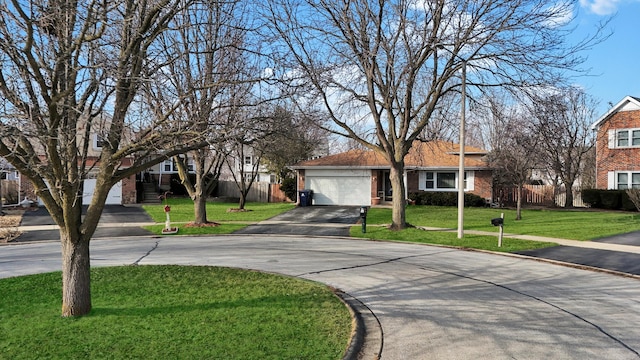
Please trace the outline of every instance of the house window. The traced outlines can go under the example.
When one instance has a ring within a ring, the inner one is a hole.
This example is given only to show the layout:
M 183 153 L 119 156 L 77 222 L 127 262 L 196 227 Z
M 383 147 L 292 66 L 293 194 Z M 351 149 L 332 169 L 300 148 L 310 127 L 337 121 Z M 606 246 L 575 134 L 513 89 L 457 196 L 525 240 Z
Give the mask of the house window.
M 420 174 L 420 190 L 434 190 L 436 191 L 440 190 L 445 191 L 456 190 L 458 180 L 457 176 L 457 172 L 448 171 L 444 172 L 431 171 L 427 171 Z M 469 190 L 469 186 L 467 182 L 468 175 L 471 176 L 467 171 L 464 175 L 465 177 L 464 181 L 465 190 Z
M 640 172 L 618 172 L 616 179 L 616 188 L 620 190 L 631 189 L 629 188 L 640 189 Z
M 616 147 L 640 147 L 640 129 L 623 129 L 621 130 L 616 130 L 615 139 L 616 143 Z
M 172 159 L 168 159 L 170 160 L 165 160 L 162 164 L 162 171 L 165 172 L 169 173 L 174 172 L 178 172 L 178 168 L 176 162 Z M 187 171 L 190 172 L 194 172 L 194 164 L 192 159 L 188 159 L 187 164 Z
M 250 156 L 244 156 L 244 164 L 247 165 L 252 165 L 252 157 Z
M 434 172 L 427 172 L 426 175 L 426 186 L 424 186 L 428 189 L 434 189 L 435 187 L 434 176 Z
M 455 189 L 457 184 L 456 179 L 456 173 L 452 172 L 448 172 L 446 173 L 437 173 L 437 188 L 440 189 Z
M 243 175 L 243 179 L 245 183 L 248 183 L 252 181 L 253 175 L 252 173 L 244 173 Z
M 94 149 L 101 150 L 106 140 L 105 139 L 103 135 L 98 134 L 94 134 L 93 137 L 93 145 Z

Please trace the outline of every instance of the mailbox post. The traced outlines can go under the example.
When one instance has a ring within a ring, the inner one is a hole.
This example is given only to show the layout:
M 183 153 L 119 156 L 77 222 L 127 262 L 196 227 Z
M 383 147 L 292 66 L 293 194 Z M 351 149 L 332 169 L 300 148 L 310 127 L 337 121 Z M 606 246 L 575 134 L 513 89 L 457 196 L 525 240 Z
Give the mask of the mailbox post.
M 366 233 L 366 219 L 368 208 L 368 206 L 361 206 L 360 209 L 360 215 L 362 226 L 362 233 Z
M 504 217 L 504 213 L 501 213 L 501 217 L 499 218 L 495 218 L 491 219 L 491 224 L 494 226 L 499 226 L 500 228 L 499 230 L 498 247 L 502 246 L 503 233 Z

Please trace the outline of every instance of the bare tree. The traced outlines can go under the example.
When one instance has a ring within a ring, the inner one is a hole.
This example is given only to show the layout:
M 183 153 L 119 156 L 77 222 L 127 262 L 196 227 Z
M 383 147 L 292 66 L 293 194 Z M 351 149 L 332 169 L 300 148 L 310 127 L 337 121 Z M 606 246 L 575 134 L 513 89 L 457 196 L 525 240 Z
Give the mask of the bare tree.
M 274 0 L 266 5 L 266 13 L 278 45 L 284 46 L 282 58 L 291 62 L 285 65 L 290 75 L 309 87 L 301 101 L 320 101 L 335 124 L 330 130 L 347 137 L 384 156 L 390 164 L 390 178 L 393 189 L 392 229 L 405 228 L 405 208 L 404 159 L 412 145 L 432 119 L 441 98 L 459 92 L 458 72 L 466 65 L 469 69 L 468 86 L 477 88 L 501 86 L 522 89 L 549 83 L 561 83 L 563 72 L 574 70 L 581 62 L 578 52 L 592 44 L 591 38 L 573 47 L 567 43 L 566 15 L 571 14 L 573 1 L 550 2 L 542 0 L 504 0 L 394 1 Z M 362 123 L 369 125 L 362 131 L 357 131 Z
M 489 141 L 491 150 L 488 157 L 489 162 L 494 170 L 494 182 L 499 188 L 515 186 L 517 190 L 516 197 L 516 220 L 522 220 L 522 199 L 523 187 L 531 178 L 532 171 L 540 166 L 537 148 L 540 137 L 536 135 L 518 103 L 509 103 L 505 97 L 498 96 L 494 93 L 491 97 L 487 98 L 486 114 L 489 131 L 485 133 Z
M 279 107 L 274 110 L 273 118 L 275 126 L 277 130 L 263 141 L 264 154 L 263 158 L 265 167 L 271 172 L 277 175 L 279 181 L 290 176 L 294 176 L 288 166 L 298 163 L 299 161 L 306 160 L 312 157 L 321 147 L 327 143 L 327 132 L 317 125 L 322 123 L 322 119 L 316 116 L 291 111 L 283 107 Z
M 539 95 L 535 97 L 529 107 L 529 111 L 534 122 L 535 133 L 540 137 L 539 147 L 544 163 L 549 173 L 558 178 L 566 194 L 564 207 L 573 207 L 573 187 L 577 180 L 585 173 L 588 157 L 594 145 L 594 138 L 589 126 L 596 114 L 597 102 L 580 88 L 574 87 L 569 87 L 554 91 L 549 96 Z
M 246 23 L 247 3 L 236 0 L 229 1 L 197 2 L 174 18 L 171 24 L 175 31 L 165 32 L 160 36 L 159 47 L 162 61 L 166 63 L 163 73 L 157 74 L 163 81 L 148 84 L 145 88 L 146 97 L 157 109 L 167 109 L 160 114 L 169 113 L 172 120 L 190 124 L 195 132 L 206 134 L 210 145 L 191 151 L 185 156 L 178 156 L 174 158 L 181 181 L 194 203 L 194 224 L 207 224 L 206 199 L 215 187 L 227 154 L 225 147 L 227 128 L 226 119 L 232 105 L 239 96 L 231 91 L 239 83 L 255 83 L 261 79 L 253 67 L 248 68 L 245 56 L 247 52 L 256 53 L 256 46 L 248 49 L 247 34 L 251 30 Z M 174 104 L 178 104 L 175 110 L 171 110 Z
M 116 183 L 172 156 L 202 146 L 199 135 L 181 124 L 167 121 L 166 117 L 132 117 L 131 106 L 142 83 L 155 81 L 153 76 L 163 65 L 151 62 L 154 42 L 186 2 L 181 0 L 80 2 L 54 1 L 0 1 L 0 58 L 1 62 L 0 92 L 7 101 L 0 118 L 0 154 L 33 183 L 37 194 L 59 227 L 62 250 L 62 316 L 86 315 L 91 309 L 89 242 L 97 226 L 110 188 Z M 84 218 L 82 198 L 84 180 L 90 175 L 96 178 L 96 188 Z M 98 151 L 92 147 L 92 136 L 97 136 L 100 145 Z
M 225 145 L 229 155 L 225 160 L 240 194 L 238 209 L 244 210 L 247 200 L 247 196 L 258 176 L 261 168 L 263 156 L 270 144 L 270 138 L 281 131 L 281 119 L 265 108 L 267 104 L 258 104 L 253 107 L 236 108 L 229 117 L 225 136 L 227 140 Z M 249 103 L 242 101 L 243 104 Z

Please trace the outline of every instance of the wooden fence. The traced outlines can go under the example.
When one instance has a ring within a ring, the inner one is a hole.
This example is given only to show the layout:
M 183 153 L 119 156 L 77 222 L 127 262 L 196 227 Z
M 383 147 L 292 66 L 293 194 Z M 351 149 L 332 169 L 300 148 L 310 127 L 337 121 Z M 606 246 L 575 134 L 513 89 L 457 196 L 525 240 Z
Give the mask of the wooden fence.
M 284 202 L 289 200 L 280 188 L 280 184 L 272 184 L 261 182 L 256 182 L 252 184 L 246 200 L 249 202 Z M 219 181 L 217 189 L 217 195 L 220 197 L 240 198 L 240 192 L 235 182 L 233 181 Z
M 557 206 L 564 206 L 566 195 L 563 188 L 556 188 L 552 185 L 524 185 L 522 193 L 522 201 L 523 205 Z M 497 189 L 494 195 L 494 202 L 495 202 L 505 205 L 512 205 L 516 203 L 517 199 L 517 187 L 511 188 L 503 188 Z M 582 199 L 580 190 L 574 187 L 573 192 L 573 207 L 586 207 L 586 205 Z
M 15 205 L 19 203 L 20 199 L 20 189 L 18 180 L 1 180 L 1 192 L 0 196 L 3 198 L 3 205 Z

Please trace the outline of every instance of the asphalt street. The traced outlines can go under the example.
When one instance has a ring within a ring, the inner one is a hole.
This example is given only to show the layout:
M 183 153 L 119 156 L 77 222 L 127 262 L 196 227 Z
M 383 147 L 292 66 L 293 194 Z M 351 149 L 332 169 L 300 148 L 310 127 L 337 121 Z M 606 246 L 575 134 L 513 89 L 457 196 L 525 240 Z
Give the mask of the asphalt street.
M 172 264 L 224 266 L 260 270 L 321 282 L 339 289 L 361 302 L 367 330 L 361 359 L 640 359 L 640 289 L 638 279 L 562 266 L 511 255 L 501 255 L 431 246 L 327 237 L 267 235 L 226 235 L 206 237 L 140 237 L 91 241 L 91 266 Z M 56 241 L 0 246 L 0 278 L 59 270 L 61 266 L 59 245 Z
M 580 246 L 563 246 L 519 252 L 521 255 L 625 273 L 640 276 L 640 243 L 640 231 L 575 244 Z M 359 222 L 359 207 L 339 206 L 311 206 L 307 207 L 298 207 L 270 219 L 247 227 L 236 234 L 253 235 L 268 235 L 327 236 L 349 236 L 349 227 Z M 94 237 L 96 239 L 153 235 L 137 225 L 152 223 L 152 220 L 140 206 L 121 206 L 109 205 L 105 208 Z M 45 208 L 26 212 L 21 223 L 25 232 L 13 242 L 28 242 L 59 239 L 59 233 Z M 632 252 L 618 249 L 615 245 L 625 245 L 627 249 L 636 249 Z

